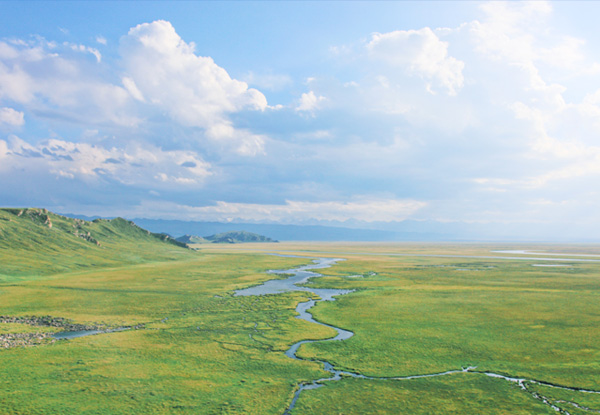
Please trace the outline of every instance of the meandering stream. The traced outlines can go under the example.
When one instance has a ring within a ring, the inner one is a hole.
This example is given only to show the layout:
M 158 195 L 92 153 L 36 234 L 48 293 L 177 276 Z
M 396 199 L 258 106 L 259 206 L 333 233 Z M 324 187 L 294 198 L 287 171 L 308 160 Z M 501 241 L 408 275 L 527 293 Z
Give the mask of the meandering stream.
M 321 301 L 335 301 L 334 297 L 352 292 L 352 290 L 330 289 L 317 289 L 301 286 L 311 278 L 321 277 L 323 275 L 311 270 L 321 269 L 330 267 L 343 259 L 333 258 L 315 258 L 311 264 L 287 270 L 273 270 L 268 272 L 272 274 L 292 274 L 287 279 L 270 280 L 260 285 L 236 291 L 235 296 L 245 296 L 275 294 L 291 291 L 301 291 L 310 292 L 318 295 L 320 299 L 312 299 L 297 305 L 298 318 L 336 330 L 337 335 L 329 339 L 317 340 L 302 340 L 292 345 L 285 353 L 288 357 L 298 360 L 304 360 L 296 355 L 298 349 L 302 344 L 318 342 L 341 341 L 351 338 L 354 334 L 353 332 L 315 320 L 309 310 Z M 553 404 L 550 399 L 528 388 L 528 384 L 537 384 L 548 387 L 584 393 L 600 394 L 599 390 L 590 390 L 558 385 L 538 380 L 515 377 L 509 375 L 480 371 L 475 367 L 469 367 L 437 373 L 395 377 L 374 377 L 335 369 L 332 364 L 324 360 L 317 360 L 332 376 L 299 383 L 291 403 L 284 411 L 282 415 L 290 415 L 303 391 L 318 388 L 325 382 L 338 381 L 345 377 L 351 377 L 370 380 L 393 381 L 408 381 L 414 379 L 446 376 L 461 373 L 469 373 L 487 376 L 518 384 L 521 389 L 557 412 L 566 415 L 571 415 L 568 411 Z M 583 407 L 574 402 L 558 401 L 594 413 L 599 413 L 595 410 Z

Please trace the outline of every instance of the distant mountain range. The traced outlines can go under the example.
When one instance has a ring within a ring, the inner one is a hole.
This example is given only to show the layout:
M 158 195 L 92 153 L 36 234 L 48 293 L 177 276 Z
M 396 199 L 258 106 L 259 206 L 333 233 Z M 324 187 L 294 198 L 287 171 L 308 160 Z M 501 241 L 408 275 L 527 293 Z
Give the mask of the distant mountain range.
M 423 221 L 409 220 L 394 222 L 361 222 L 357 221 L 337 222 L 320 222 L 316 224 L 295 225 L 281 224 L 247 223 L 236 221 L 226 223 L 136 218 L 132 220 L 140 226 L 153 232 L 166 233 L 173 236 L 190 235 L 213 235 L 221 233 L 241 230 L 262 235 L 281 241 L 354 241 L 377 242 L 409 241 L 414 242 L 437 241 L 458 242 L 462 241 L 487 242 L 600 242 L 600 237 L 583 225 L 566 228 L 558 228 L 542 223 L 508 223 L 445 222 L 430 220 Z M 81 218 L 90 220 L 95 218 L 67 214 L 66 216 Z
M 133 222 L 147 229 L 163 232 L 174 236 L 186 234 L 201 235 L 215 235 L 242 230 L 248 233 L 263 235 L 267 235 L 274 240 L 282 241 L 368 241 L 395 240 L 398 235 L 386 231 L 363 229 L 353 229 L 338 227 L 311 225 L 307 226 L 295 225 L 262 224 L 242 223 L 201 222 L 170 220 L 141 219 L 137 218 Z

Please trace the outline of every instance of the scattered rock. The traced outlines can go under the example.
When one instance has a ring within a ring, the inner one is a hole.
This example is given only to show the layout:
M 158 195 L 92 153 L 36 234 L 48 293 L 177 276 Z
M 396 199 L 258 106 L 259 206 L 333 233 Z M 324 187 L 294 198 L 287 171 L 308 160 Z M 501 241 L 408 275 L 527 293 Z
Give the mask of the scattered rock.
M 74 235 L 83 239 L 87 241 L 96 244 L 97 246 L 101 246 L 100 245 L 99 241 L 92 237 L 90 232 L 80 232 L 76 230 L 74 233 Z
M 22 347 L 35 346 L 40 344 L 49 342 L 52 343 L 56 340 L 51 337 L 53 333 L 9 333 L 7 334 L 0 334 L 0 348 L 9 349 L 7 348 Z
M 92 325 L 76 324 L 66 319 L 60 317 L 44 316 L 30 316 L 24 317 L 4 316 L 0 316 L 0 323 L 10 323 L 27 324 L 33 326 L 56 327 L 62 328 L 65 331 L 97 330 L 107 329 L 106 325 Z

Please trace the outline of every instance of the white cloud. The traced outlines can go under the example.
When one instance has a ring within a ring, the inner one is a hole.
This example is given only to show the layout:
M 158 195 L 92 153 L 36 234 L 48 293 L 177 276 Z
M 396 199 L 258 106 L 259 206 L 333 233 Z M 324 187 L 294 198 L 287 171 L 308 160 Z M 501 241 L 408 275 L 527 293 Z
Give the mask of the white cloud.
M 249 130 L 236 128 L 230 117 L 234 112 L 268 109 L 264 95 L 244 82 L 233 79 L 209 57 L 197 56 L 194 52 L 194 44 L 183 41 L 168 21 L 158 21 L 135 26 L 121 40 L 122 72 L 111 77 L 109 67 L 101 62 L 101 54 L 97 49 L 85 45 L 66 42 L 58 44 L 39 38 L 29 41 L 0 42 L 0 104 L 5 101 L 17 103 L 24 107 L 25 112 L 34 111 L 36 115 L 91 126 L 136 128 L 126 133 L 138 133 L 147 125 L 146 120 L 161 124 L 167 129 L 178 123 L 177 128 L 199 127 L 205 130 L 204 137 L 223 143 L 222 150 L 228 152 L 233 148 L 239 154 L 250 156 L 264 153 L 265 136 L 254 134 Z M 93 64 L 86 58 L 82 54 L 94 54 L 97 62 Z M 118 76 L 120 84 L 112 80 Z M 195 140 L 201 135 L 194 133 Z
M 255 156 L 259 154 L 265 154 L 264 148 L 266 137 L 261 135 L 254 134 L 247 130 L 234 128 L 230 122 L 224 121 L 224 122 L 210 126 L 206 131 L 206 136 L 211 139 L 218 141 L 229 143 L 235 146 L 237 153 L 244 156 Z
M 96 42 L 103 45 L 107 45 L 107 39 L 102 36 L 97 36 L 96 38 Z
M 426 27 L 419 30 L 397 31 L 386 33 L 375 33 L 366 47 L 371 58 L 384 62 L 392 66 L 406 70 L 408 74 L 420 76 L 428 82 L 428 91 L 433 92 L 435 87 L 444 87 L 449 95 L 455 95 L 463 85 L 464 81 L 463 73 L 464 63 L 451 56 L 448 56 L 448 43 L 441 41 L 430 28 Z
M 132 79 L 128 77 L 123 77 L 122 82 L 126 90 L 130 93 L 133 98 L 139 101 L 143 102 L 146 100 L 141 92 L 137 87 L 133 79 Z
M 176 32 L 172 25 L 166 21 L 156 21 L 138 25 L 130 30 L 128 34 L 121 39 L 121 53 L 127 75 L 122 80 L 125 88 L 133 98 L 165 113 L 174 121 L 184 126 L 204 128 L 209 139 L 228 143 L 235 148 L 238 154 L 252 156 L 264 153 L 264 136 L 253 134 L 249 130 L 237 129 L 229 119 L 229 113 L 247 110 L 263 110 L 267 108 L 267 101 L 263 94 L 255 89 L 249 88 L 245 82 L 233 79 L 209 57 L 195 55 L 195 45 L 184 41 Z
M 11 126 L 21 126 L 25 124 L 24 117 L 24 113 L 7 107 L 0 107 L 0 125 L 5 124 Z
M 33 109 L 38 113 L 50 113 L 55 117 L 87 124 L 110 123 L 122 126 L 134 126 L 140 121 L 128 108 L 130 94 L 122 87 L 103 81 L 85 59 L 78 59 L 76 55 L 70 55 L 65 48 L 69 50 L 73 47 L 77 52 L 88 51 L 85 46 L 67 44 L 60 47 L 42 39 L 29 42 L 14 42 L 10 44 L 0 41 L 0 100 L 9 100 L 23 105 L 27 111 Z
M 482 4 L 483 18 L 467 25 L 469 35 L 479 56 L 491 62 L 497 72 L 491 76 L 500 88 L 493 89 L 495 103 L 510 108 L 516 120 L 508 125 L 519 125 L 514 141 L 522 140 L 524 160 L 544 167 L 525 169 L 527 174 L 501 184 L 507 188 L 549 190 L 555 185 L 573 180 L 597 178 L 599 173 L 600 147 L 595 139 L 600 133 L 600 107 L 595 93 L 589 93 L 583 97 L 570 91 L 585 85 L 583 90 L 598 89 L 597 77 L 589 77 L 600 70 L 600 64 L 586 52 L 584 40 L 558 32 L 552 23 L 553 8 L 551 3 L 542 1 L 528 2 L 491 2 Z M 480 75 L 480 83 L 487 86 L 493 84 L 483 81 Z
M 68 47 L 72 50 L 77 52 L 88 53 L 94 55 L 98 63 L 100 63 L 102 57 L 100 52 L 95 48 L 80 44 L 75 44 L 67 42 L 63 44 Z
M 22 174 L 40 174 L 45 176 L 49 173 L 61 177 L 87 181 L 110 180 L 133 186 L 152 186 L 168 183 L 187 185 L 202 185 L 207 177 L 212 174 L 210 164 L 201 159 L 196 153 L 188 151 L 165 151 L 155 146 L 130 144 L 128 148 L 109 148 L 83 143 L 76 143 L 55 139 L 48 140 L 35 145 L 31 145 L 15 136 L 11 136 L 8 144 L 0 140 L 0 149 L 4 154 L 3 164 L 10 168 L 30 172 Z
M 7 154 L 8 150 L 8 147 L 6 141 L 2 140 L 0 140 L 0 159 L 4 158 Z
M 248 109 L 263 110 L 267 107 L 266 97 L 257 90 L 249 88 L 245 82 L 232 79 L 224 69 L 215 64 L 212 58 L 195 55 L 195 45 L 182 40 L 168 21 L 157 21 L 138 25 L 130 30 L 128 34 L 121 39 L 121 52 L 125 68 L 131 80 L 147 101 L 167 112 L 171 118 L 184 125 L 206 128 L 225 122 L 227 113 Z
M 322 96 L 317 96 L 312 90 L 307 93 L 303 93 L 296 108 L 296 111 L 314 112 L 315 110 L 319 108 L 321 102 L 325 101 L 327 99 Z

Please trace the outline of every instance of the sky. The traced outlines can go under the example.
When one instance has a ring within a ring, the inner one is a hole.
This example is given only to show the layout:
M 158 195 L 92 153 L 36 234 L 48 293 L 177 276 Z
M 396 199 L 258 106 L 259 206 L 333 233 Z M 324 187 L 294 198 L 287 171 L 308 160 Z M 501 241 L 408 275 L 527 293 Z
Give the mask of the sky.
M 409 220 L 525 227 L 533 224 L 557 232 L 577 227 L 582 238 L 600 233 L 600 36 L 598 2 L 359 1 L 227 2 L 0 1 L 0 205 L 8 207 L 37 206 L 58 212 L 88 215 L 215 221 L 363 226 Z

